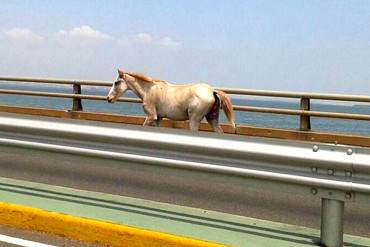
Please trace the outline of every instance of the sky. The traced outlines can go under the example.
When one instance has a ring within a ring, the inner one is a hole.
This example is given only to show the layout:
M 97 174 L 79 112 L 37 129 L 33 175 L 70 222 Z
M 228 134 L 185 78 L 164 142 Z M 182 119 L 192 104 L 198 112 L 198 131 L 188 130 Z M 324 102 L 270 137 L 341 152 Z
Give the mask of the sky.
M 67 78 L 72 79 L 84 79 L 113 80 L 116 76 L 116 68 L 139 72 L 175 83 L 205 82 L 215 86 L 273 90 L 284 90 L 314 92 L 359 94 L 370 95 L 370 1 L 288 0 L 253 1 L 219 0 L 208 1 L 204 0 L 142 0 L 122 1 L 62 0 L 35 1 L 2 0 L 0 7 L 0 75 Z

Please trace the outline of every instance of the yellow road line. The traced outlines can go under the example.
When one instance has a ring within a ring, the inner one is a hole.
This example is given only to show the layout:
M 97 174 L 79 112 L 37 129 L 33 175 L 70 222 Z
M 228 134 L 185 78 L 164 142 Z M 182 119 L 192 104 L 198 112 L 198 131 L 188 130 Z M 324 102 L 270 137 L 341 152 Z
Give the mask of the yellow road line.
M 104 222 L 96 220 L 76 217 L 59 213 L 45 211 L 40 209 L 0 202 L 0 225 L 39 231 L 51 234 L 60 235 L 70 238 L 82 241 L 95 243 L 103 245 L 116 247 L 120 246 L 141 247 L 193 247 L 224 247 L 225 245 L 218 244 L 157 232 L 121 225 Z

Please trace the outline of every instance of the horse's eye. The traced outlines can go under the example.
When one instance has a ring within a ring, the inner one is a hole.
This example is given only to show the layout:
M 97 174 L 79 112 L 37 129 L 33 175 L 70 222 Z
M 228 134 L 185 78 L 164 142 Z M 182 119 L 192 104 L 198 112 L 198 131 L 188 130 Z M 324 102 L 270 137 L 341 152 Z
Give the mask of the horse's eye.
M 121 81 L 117 81 L 114 83 L 116 87 L 117 86 L 119 85 Z

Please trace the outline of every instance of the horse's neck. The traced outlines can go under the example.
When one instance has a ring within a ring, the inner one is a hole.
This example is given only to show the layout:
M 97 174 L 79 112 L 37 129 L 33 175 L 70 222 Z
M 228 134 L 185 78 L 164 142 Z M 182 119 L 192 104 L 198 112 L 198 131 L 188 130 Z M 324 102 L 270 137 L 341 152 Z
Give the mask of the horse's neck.
M 143 99 L 150 89 L 152 85 L 152 83 L 145 82 L 137 80 L 135 81 L 130 83 L 132 91 L 140 98 Z

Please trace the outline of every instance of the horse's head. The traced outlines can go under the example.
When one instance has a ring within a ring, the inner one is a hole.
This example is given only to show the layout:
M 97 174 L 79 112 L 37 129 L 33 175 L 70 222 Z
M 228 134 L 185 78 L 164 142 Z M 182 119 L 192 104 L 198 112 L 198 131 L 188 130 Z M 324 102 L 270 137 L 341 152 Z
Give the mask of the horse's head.
M 127 82 L 125 80 L 125 76 L 124 72 L 119 69 L 118 70 L 118 75 L 117 79 L 113 84 L 109 92 L 107 97 L 107 101 L 110 103 L 114 103 L 128 88 Z

